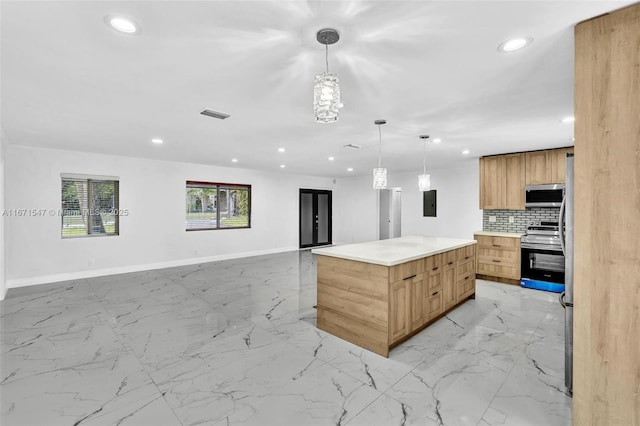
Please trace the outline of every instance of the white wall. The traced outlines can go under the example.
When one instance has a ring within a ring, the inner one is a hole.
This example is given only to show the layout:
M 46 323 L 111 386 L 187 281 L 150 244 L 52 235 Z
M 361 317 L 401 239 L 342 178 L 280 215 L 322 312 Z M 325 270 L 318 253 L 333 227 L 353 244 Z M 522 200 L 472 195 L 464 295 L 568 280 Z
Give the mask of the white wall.
M 402 187 L 402 235 L 425 235 L 472 239 L 475 231 L 482 230 L 482 212 L 479 208 L 479 172 L 477 159 L 470 159 L 459 167 L 448 169 L 430 169 L 432 188 L 437 190 L 437 217 L 423 217 L 422 204 L 422 193 L 418 191 L 417 176 L 421 172 L 399 174 L 389 173 L 388 180 L 388 187 Z M 334 243 L 353 243 L 378 239 L 378 204 L 377 191 L 372 190 L 372 176 L 361 176 L 337 180 L 334 202 Z
M 120 182 L 120 209 L 128 209 L 130 215 L 120 217 L 120 236 L 61 239 L 61 219 L 58 215 L 7 217 L 5 230 L 7 287 L 11 287 L 206 261 L 298 249 L 298 188 L 333 189 L 333 179 L 258 172 L 240 169 L 55 150 L 7 145 L 5 153 L 5 208 L 58 210 L 61 204 L 61 173 L 119 176 Z M 209 181 L 246 184 L 252 184 L 252 228 L 246 229 L 186 232 L 184 228 L 185 214 L 185 180 Z
M 471 159 L 458 168 L 427 170 L 431 175 L 431 188 L 437 190 L 437 217 L 423 217 L 423 194 L 418 189 L 418 177 L 419 171 L 409 174 L 399 175 L 393 181 L 393 186 L 402 186 L 402 235 L 425 235 L 469 239 L 473 239 L 473 233 L 482 230 L 482 212 L 479 208 L 479 164 L 477 159 Z
M 5 226 L 4 228 L 5 218 L 3 214 L 0 218 L 0 300 L 4 299 L 6 293 L 5 272 Z M 0 214 L 4 213 L 4 208 L 5 190 L 4 186 L 5 144 L 5 134 L 0 126 Z

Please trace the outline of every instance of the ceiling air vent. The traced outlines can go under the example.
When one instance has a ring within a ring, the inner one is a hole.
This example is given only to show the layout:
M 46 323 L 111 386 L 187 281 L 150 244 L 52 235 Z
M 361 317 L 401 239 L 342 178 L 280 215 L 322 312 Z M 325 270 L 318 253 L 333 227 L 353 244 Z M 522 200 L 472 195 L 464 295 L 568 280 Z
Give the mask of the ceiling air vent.
M 360 145 L 352 144 L 347 144 L 342 147 L 356 149 L 360 149 L 361 147 Z
M 208 116 L 219 119 L 225 119 L 230 117 L 230 115 L 225 113 L 220 112 L 208 109 L 205 109 L 199 114 Z

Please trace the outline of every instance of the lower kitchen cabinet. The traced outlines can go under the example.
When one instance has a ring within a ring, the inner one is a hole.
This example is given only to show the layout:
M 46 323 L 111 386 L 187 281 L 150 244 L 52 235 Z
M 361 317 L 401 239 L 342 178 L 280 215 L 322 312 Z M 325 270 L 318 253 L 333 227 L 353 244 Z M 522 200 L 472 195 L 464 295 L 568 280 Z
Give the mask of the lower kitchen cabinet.
M 474 237 L 478 243 L 477 246 L 477 264 L 476 271 L 482 278 L 493 279 L 497 281 L 519 284 L 520 276 L 520 235 L 502 236 L 498 233 L 494 233 L 490 235 L 485 234 L 475 234 Z

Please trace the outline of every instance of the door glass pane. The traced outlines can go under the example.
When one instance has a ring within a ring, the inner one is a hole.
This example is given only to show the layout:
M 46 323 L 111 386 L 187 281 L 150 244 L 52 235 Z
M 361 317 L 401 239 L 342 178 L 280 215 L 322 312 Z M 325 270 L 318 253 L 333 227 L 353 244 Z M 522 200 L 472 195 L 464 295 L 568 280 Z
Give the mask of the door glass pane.
M 300 216 L 301 238 L 300 245 L 308 245 L 313 243 L 313 228 L 314 224 L 313 209 L 313 194 L 306 193 L 302 193 L 300 200 Z
M 318 236 L 317 243 L 321 244 L 329 242 L 329 198 L 328 194 L 318 194 L 318 217 L 317 222 Z

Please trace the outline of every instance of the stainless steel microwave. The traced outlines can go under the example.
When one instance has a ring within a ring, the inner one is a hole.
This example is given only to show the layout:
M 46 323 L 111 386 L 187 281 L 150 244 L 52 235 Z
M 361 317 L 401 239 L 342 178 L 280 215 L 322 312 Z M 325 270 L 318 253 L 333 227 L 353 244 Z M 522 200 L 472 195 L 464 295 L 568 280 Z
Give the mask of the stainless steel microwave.
M 544 184 L 542 185 L 527 185 L 525 188 L 525 207 L 560 207 L 565 193 L 565 184 Z

